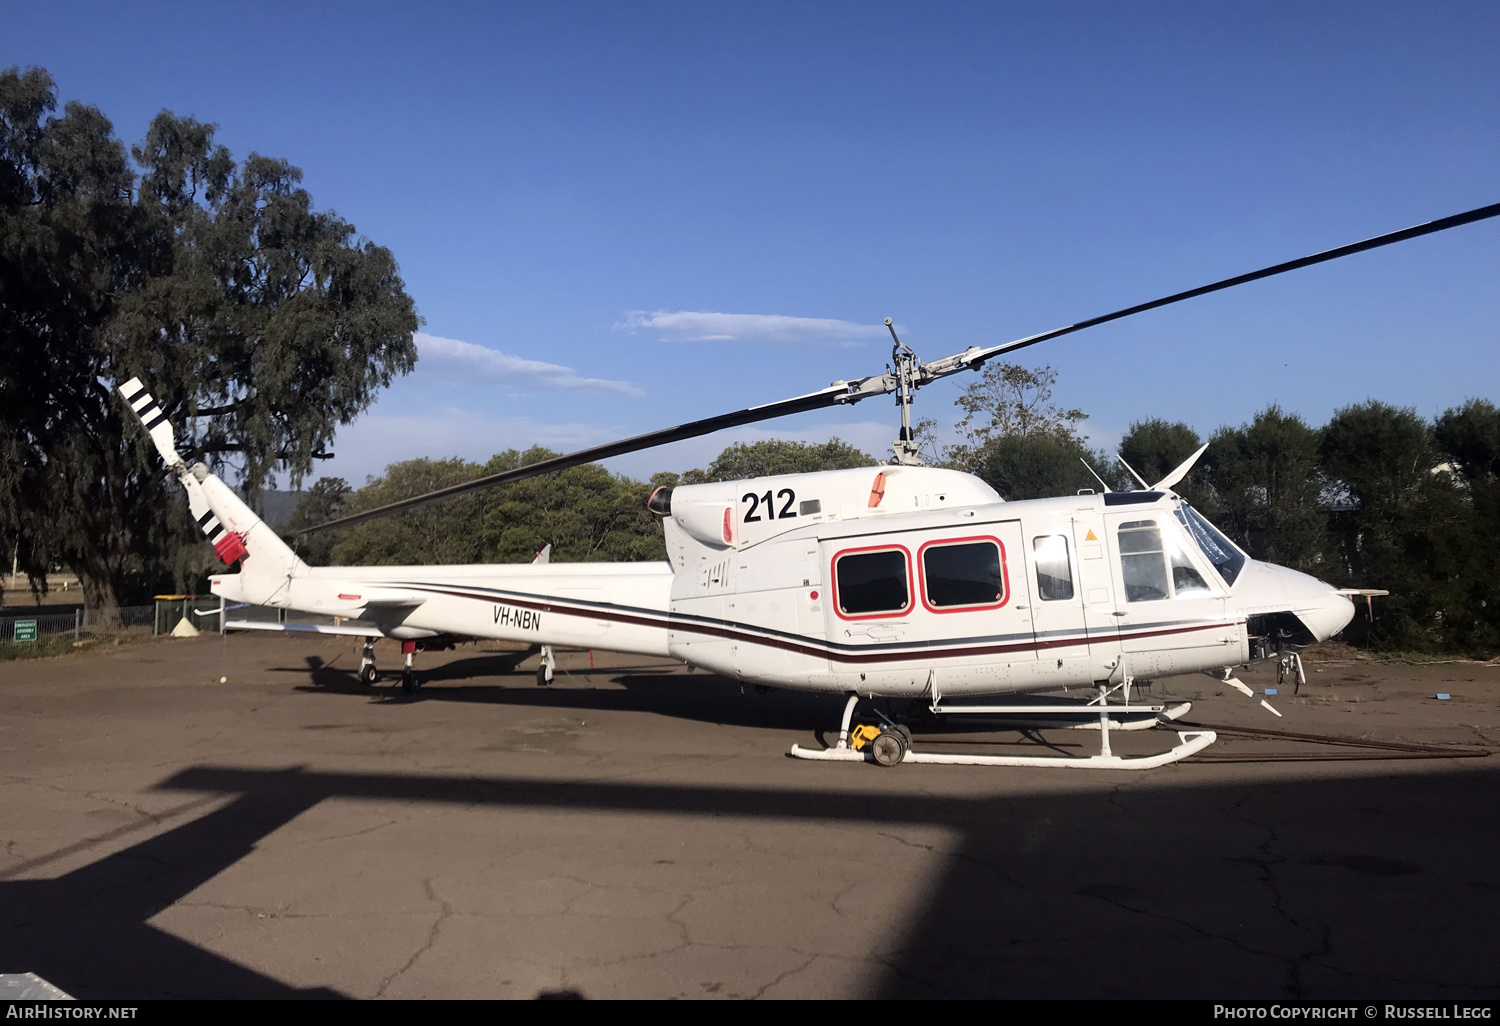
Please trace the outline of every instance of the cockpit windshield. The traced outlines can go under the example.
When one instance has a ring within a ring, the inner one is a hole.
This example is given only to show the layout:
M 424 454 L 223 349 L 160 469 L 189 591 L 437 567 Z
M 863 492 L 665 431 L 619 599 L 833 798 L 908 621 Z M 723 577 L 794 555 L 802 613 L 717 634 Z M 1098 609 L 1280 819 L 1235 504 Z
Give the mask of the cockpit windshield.
M 1176 516 L 1191 535 L 1205 556 L 1212 564 L 1228 585 L 1232 585 L 1245 564 L 1246 558 L 1223 534 L 1185 502 L 1176 509 Z

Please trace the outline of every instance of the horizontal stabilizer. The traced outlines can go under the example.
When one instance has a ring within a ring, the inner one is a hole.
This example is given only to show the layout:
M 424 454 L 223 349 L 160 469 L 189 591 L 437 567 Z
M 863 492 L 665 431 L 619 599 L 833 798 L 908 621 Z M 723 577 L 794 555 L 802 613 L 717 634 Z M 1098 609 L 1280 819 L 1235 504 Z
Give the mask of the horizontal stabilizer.
M 233 620 L 225 622 L 225 630 L 251 630 L 308 633 L 373 637 L 385 637 L 384 631 L 372 625 L 319 625 Z

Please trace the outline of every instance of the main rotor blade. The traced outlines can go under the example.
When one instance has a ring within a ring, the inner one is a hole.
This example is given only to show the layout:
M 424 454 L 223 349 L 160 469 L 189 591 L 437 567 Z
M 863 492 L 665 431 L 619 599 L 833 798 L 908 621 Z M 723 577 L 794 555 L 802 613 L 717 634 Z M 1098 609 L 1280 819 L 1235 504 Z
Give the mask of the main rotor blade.
M 349 526 L 425 504 L 615 456 L 742 425 L 841 404 L 852 404 L 871 396 L 891 393 L 899 386 L 896 377 L 889 373 L 835 384 L 819 392 L 693 422 L 602 445 L 439 490 L 311 527 L 297 533 L 306 534 L 341 526 Z M 971 347 L 964 352 L 920 365 L 912 385 L 916 388 L 963 370 L 980 368 L 988 359 L 1084 329 L 1227 288 L 1500 215 L 1500 202 L 1276 265 L 992 347 Z
M 1084 329 L 1217 291 L 1309 266 L 1453 228 L 1500 215 L 1500 203 L 1497 203 L 1286 262 L 1106 314 L 1073 324 L 982 350 L 963 361 L 965 366 L 977 368 L 994 356 L 1014 351 Z
M 708 418 L 612 442 L 445 488 L 323 523 L 297 533 L 308 534 L 336 527 L 348 526 L 401 512 L 426 503 L 456 497 L 487 488 L 559 471 L 615 456 L 706 434 L 723 429 L 856 401 L 866 396 L 855 392 L 859 383 L 839 383 L 817 392 L 728 414 Z

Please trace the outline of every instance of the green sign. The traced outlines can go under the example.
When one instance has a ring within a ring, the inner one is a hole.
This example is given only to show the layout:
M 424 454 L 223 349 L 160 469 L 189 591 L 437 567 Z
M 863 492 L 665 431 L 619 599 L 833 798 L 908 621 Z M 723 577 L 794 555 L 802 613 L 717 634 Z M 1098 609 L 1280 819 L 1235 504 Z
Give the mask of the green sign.
M 14 625 L 14 640 L 18 642 L 23 641 L 37 641 L 37 620 L 15 620 Z

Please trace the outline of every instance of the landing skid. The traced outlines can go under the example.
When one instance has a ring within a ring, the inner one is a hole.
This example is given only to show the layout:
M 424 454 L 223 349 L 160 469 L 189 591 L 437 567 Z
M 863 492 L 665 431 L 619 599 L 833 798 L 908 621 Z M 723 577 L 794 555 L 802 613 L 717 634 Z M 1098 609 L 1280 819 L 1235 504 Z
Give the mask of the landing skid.
M 826 749 L 812 749 L 793 744 L 789 754 L 796 758 L 824 761 L 869 762 L 890 767 L 900 763 L 1117 770 L 1147 770 L 1170 764 L 1202 751 L 1218 739 L 1214 731 L 1177 731 L 1179 743 L 1166 752 L 1147 756 L 1117 756 L 1110 751 L 1109 734 L 1112 729 L 1137 729 L 1178 718 L 1190 708 L 1186 702 L 1170 706 L 1109 706 L 1107 700 L 1113 688 L 1101 686 L 1099 700 L 1088 705 L 1013 705 L 942 707 L 934 705 L 933 712 L 975 714 L 1009 720 L 1023 720 L 1031 727 L 1044 726 L 1043 717 L 1071 716 L 1076 718 L 1057 725 L 1075 728 L 1085 726 L 1075 721 L 1078 715 L 1098 716 L 1092 728 L 1100 731 L 1101 749 L 1098 755 L 1083 757 L 1055 756 L 1050 757 L 912 752 L 910 732 L 875 711 L 887 726 L 874 737 L 857 747 L 851 740 L 850 727 L 858 695 L 848 696 L 837 746 Z M 1115 719 L 1123 713 L 1128 717 L 1124 724 Z M 1150 720 L 1142 723 L 1142 717 L 1150 715 Z
M 1024 704 L 993 706 L 952 705 L 935 707 L 932 712 L 943 715 L 973 715 L 999 726 L 1027 729 L 1101 730 L 1098 706 L 1078 702 L 1066 704 Z M 1110 706 L 1108 730 L 1138 731 L 1158 727 L 1165 721 L 1177 720 L 1192 710 L 1192 703 L 1185 701 L 1165 704 Z

